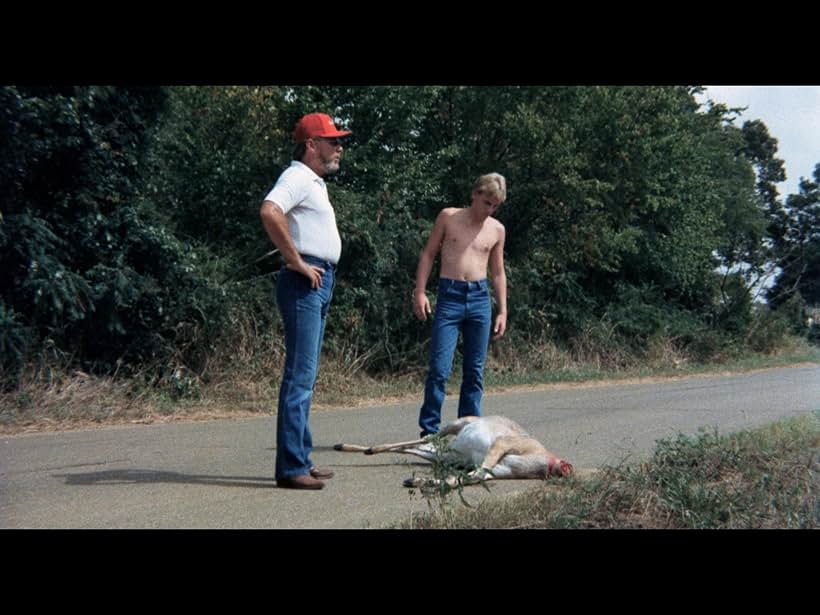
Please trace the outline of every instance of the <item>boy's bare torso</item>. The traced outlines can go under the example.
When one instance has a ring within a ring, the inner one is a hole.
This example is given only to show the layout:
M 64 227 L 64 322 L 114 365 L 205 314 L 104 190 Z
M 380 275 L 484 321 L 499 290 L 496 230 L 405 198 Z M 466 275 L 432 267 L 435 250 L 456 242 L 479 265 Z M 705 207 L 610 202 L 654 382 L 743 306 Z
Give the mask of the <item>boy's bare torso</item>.
M 469 209 L 448 208 L 442 211 L 447 215 L 441 247 L 441 258 L 440 277 L 457 280 L 472 281 L 483 279 L 487 277 L 488 262 L 492 249 L 498 244 L 503 227 L 495 218 L 487 217 L 482 223 L 476 223 L 472 217 Z

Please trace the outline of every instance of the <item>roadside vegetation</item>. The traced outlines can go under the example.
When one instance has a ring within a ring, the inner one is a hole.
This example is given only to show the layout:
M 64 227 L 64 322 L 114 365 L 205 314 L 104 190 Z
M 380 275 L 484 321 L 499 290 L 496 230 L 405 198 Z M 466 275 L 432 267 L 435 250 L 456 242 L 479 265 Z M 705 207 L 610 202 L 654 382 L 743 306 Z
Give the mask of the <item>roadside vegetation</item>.
M 658 441 L 653 456 L 642 463 L 603 467 L 592 475 L 581 475 L 565 479 L 547 479 L 540 486 L 510 497 L 486 499 L 473 507 L 469 502 L 469 490 L 482 487 L 470 487 L 427 495 L 431 510 L 428 514 L 418 515 L 396 526 L 403 529 L 577 529 L 581 528 L 706 529 L 819 529 L 820 524 L 820 414 L 819 409 L 812 415 L 786 419 L 758 429 L 727 434 L 704 430 L 693 436 L 682 434 Z
M 820 337 L 820 164 L 795 194 L 779 195 L 777 188 L 785 177 L 775 135 L 760 121 L 722 105 L 698 101 L 698 86 L 499 86 L 495 87 L 231 86 L 130 87 L 126 86 L 0 86 L 0 430 L 62 428 L 80 425 L 273 412 L 283 353 L 281 324 L 273 296 L 280 262 L 260 224 L 259 203 L 291 159 L 291 127 L 303 113 L 322 110 L 350 131 L 340 173 L 327 181 L 343 245 L 317 389 L 317 405 L 329 407 L 418 396 L 427 362 L 430 326 L 412 318 L 410 304 L 418 255 L 441 208 L 466 203 L 476 176 L 494 170 L 508 178 L 508 199 L 497 215 L 507 230 L 505 252 L 509 294 L 508 334 L 491 348 L 487 377 L 488 388 L 688 373 L 801 360 Z
M 282 350 L 276 347 L 264 363 L 241 362 L 222 372 L 215 371 L 212 381 L 203 385 L 190 374 L 181 370 L 162 383 L 146 374 L 128 378 L 90 374 L 74 369 L 43 368 L 28 373 L 13 390 L 0 392 L 0 434 L 80 428 L 89 426 L 238 417 L 275 413 L 281 369 Z M 780 367 L 807 362 L 820 363 L 820 349 L 798 338 L 788 338 L 780 352 L 769 355 L 750 354 L 712 363 L 696 363 L 681 359 L 679 354 L 661 357 L 650 363 L 615 365 L 598 360 L 589 363 L 589 356 L 581 358 L 547 345 L 527 366 L 525 357 L 514 363 L 490 356 L 486 369 L 485 388 L 486 392 L 500 392 L 524 387 L 603 382 L 645 378 L 671 378 Z M 422 368 L 395 375 L 373 375 L 333 357 L 325 358 L 316 388 L 314 408 L 319 410 L 420 400 L 425 374 Z M 449 387 L 449 392 L 457 394 L 460 375 L 455 369 Z

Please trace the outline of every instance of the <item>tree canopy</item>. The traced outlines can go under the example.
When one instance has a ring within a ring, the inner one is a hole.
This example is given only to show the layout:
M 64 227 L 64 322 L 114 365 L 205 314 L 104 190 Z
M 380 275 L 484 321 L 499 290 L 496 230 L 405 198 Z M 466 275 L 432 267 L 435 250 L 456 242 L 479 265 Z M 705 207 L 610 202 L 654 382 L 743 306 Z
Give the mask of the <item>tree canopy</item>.
M 479 174 L 496 171 L 508 178 L 508 199 L 496 215 L 507 228 L 510 342 L 525 344 L 547 337 L 565 345 L 581 334 L 603 332 L 639 352 L 653 336 L 665 336 L 686 347 L 705 335 L 744 337 L 750 327 L 753 278 L 774 261 L 783 271 L 768 297 L 775 307 L 797 290 L 809 302 L 817 303 L 818 171 L 782 203 L 775 187 L 784 177 L 776 140 L 760 120 L 734 125 L 735 109 L 695 102 L 699 87 L 493 86 L 95 87 L 8 87 L 0 88 L 0 215 L 0 355 L 7 376 L 33 357 L 52 354 L 99 372 L 173 361 L 201 371 L 240 317 L 252 319 L 262 331 L 275 331 L 279 321 L 271 294 L 278 262 L 257 218 L 261 200 L 290 160 L 292 126 L 303 113 L 323 110 L 350 131 L 340 173 L 328 181 L 344 245 L 332 317 L 327 324 L 327 351 L 359 355 L 373 371 L 399 370 L 424 363 L 425 328 L 411 317 L 410 300 L 417 258 L 440 208 L 468 204 L 470 185 Z

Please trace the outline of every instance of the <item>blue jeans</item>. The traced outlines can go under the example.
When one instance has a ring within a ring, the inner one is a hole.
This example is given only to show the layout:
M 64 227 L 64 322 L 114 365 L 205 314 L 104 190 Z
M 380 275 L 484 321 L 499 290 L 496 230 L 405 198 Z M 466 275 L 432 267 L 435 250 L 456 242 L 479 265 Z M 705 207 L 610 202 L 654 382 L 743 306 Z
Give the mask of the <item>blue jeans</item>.
M 463 373 L 458 408 L 458 417 L 471 416 L 480 416 L 480 408 L 483 391 L 483 373 L 489 340 L 491 324 L 491 302 L 486 279 L 468 282 L 441 278 L 439 282 L 436 308 L 433 321 L 429 372 L 426 380 L 424 402 L 420 410 L 419 420 L 422 436 L 438 432 L 441 419 L 441 412 L 459 333 L 463 330 Z
M 308 264 L 322 267 L 325 271 L 320 288 L 312 289 L 308 278 L 299 273 L 283 267 L 280 271 L 277 286 L 277 302 L 283 322 L 286 353 L 282 380 L 279 395 L 277 422 L 275 479 L 307 474 L 312 466 L 310 455 L 312 448 L 312 439 L 308 422 L 309 411 L 318 370 L 327 314 L 331 302 L 335 280 L 334 265 L 321 259 L 302 255 L 303 260 Z

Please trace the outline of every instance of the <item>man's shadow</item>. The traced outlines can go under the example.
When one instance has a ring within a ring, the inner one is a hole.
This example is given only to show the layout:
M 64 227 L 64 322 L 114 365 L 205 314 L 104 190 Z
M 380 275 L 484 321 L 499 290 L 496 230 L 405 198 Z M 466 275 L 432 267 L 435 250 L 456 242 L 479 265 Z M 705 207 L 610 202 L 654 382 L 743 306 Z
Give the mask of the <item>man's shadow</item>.
M 274 476 L 263 477 L 219 476 L 187 474 L 177 472 L 142 469 L 125 469 L 83 473 L 61 474 L 54 474 L 54 478 L 63 478 L 66 485 L 106 485 L 164 483 L 197 484 L 214 486 L 231 487 L 276 488 Z
M 259 477 L 203 475 L 199 474 L 188 474 L 170 471 L 143 469 L 122 469 L 83 473 L 57 474 L 51 476 L 63 479 L 66 485 L 110 485 L 163 483 L 196 484 L 225 487 L 276 488 L 276 481 L 273 475 Z M 394 461 L 382 463 L 367 463 L 368 466 L 414 465 L 428 465 L 423 463 L 402 463 Z M 357 464 L 344 464 L 334 463 L 332 467 L 363 467 Z M 320 447 L 313 449 L 332 451 L 332 447 Z

